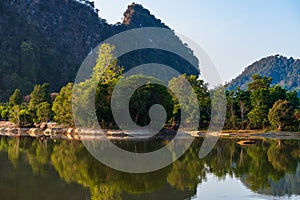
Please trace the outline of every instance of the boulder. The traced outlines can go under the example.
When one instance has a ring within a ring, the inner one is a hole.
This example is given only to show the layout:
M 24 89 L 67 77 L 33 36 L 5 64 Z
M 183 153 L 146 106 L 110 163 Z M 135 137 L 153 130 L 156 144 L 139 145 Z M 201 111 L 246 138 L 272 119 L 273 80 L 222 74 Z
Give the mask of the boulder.
M 42 136 L 42 132 L 40 128 L 30 128 L 28 132 L 31 137 L 38 137 Z

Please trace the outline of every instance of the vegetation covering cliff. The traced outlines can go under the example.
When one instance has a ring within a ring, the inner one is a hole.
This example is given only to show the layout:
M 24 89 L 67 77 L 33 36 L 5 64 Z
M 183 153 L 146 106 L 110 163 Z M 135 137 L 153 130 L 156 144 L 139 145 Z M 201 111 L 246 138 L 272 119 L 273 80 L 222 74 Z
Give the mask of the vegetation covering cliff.
M 62 86 L 69 82 L 73 82 L 78 68 L 88 53 L 102 41 L 107 38 L 117 33 L 134 28 L 149 27 L 158 27 L 169 28 L 140 5 L 134 3 L 130 5 L 125 13 L 123 22 L 112 25 L 108 24 L 105 20 L 99 17 L 99 10 L 94 7 L 94 3 L 87 0 L 49 0 L 45 1 L 37 0 L 1 0 L 0 6 L 0 101 L 6 100 L 13 92 L 15 88 L 19 88 L 24 95 L 28 94 L 33 88 L 35 84 L 41 84 L 46 82 L 50 84 L 50 91 L 59 91 Z M 146 63 L 152 58 L 154 53 L 158 54 L 157 62 L 171 66 L 180 71 L 189 74 L 198 74 L 198 71 L 194 70 L 189 63 L 185 62 L 179 58 L 164 52 L 138 51 L 126 56 L 119 60 L 120 64 L 128 69 L 137 64 Z M 174 34 L 174 38 L 182 44 L 182 48 L 189 52 L 190 51 Z M 134 62 L 129 58 L 133 56 L 139 56 L 138 62 Z M 149 58 L 141 54 L 150 54 Z
M 298 59 L 283 57 L 285 56 L 276 55 L 267 57 L 255 62 L 251 65 L 246 68 L 241 74 L 230 82 L 227 87 L 229 90 L 236 89 L 238 86 L 242 89 L 247 89 L 247 85 L 251 80 L 252 75 L 257 74 L 261 76 L 272 77 L 272 85 L 276 85 L 278 84 L 285 89 L 290 90 L 295 90 L 300 91 L 300 60 Z

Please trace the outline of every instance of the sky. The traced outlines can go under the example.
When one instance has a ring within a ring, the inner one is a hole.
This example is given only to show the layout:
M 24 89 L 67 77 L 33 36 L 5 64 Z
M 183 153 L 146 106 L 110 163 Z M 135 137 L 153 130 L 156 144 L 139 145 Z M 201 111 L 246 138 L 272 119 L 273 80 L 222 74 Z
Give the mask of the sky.
M 186 36 L 201 46 L 213 61 L 218 71 L 223 82 L 228 81 L 242 73 L 243 69 L 258 60 L 266 56 L 278 54 L 289 57 L 300 58 L 300 1 L 296 0 L 250 0 L 246 1 L 234 0 L 189 0 L 185 1 L 179 0 L 139 0 L 133 2 L 141 4 L 159 19 L 177 32 Z M 123 14 L 127 7 L 134 0 L 94 0 L 96 7 L 100 10 L 99 15 L 110 23 L 122 22 Z

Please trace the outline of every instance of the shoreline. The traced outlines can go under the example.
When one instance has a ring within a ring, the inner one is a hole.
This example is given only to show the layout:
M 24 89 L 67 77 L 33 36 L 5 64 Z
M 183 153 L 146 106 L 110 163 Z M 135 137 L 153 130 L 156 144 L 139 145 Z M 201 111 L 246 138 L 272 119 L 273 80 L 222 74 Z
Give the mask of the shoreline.
M 126 132 L 118 130 L 104 130 L 82 129 L 80 130 L 73 127 L 58 127 L 36 128 L 21 128 L 5 126 L 0 128 L 0 136 L 17 137 L 47 138 L 56 139 L 80 140 L 83 139 L 104 139 L 104 137 L 107 139 L 148 139 L 165 139 L 172 138 L 176 135 L 177 131 L 165 129 L 153 136 L 141 133 L 131 134 L 127 134 Z M 250 139 L 300 139 L 300 132 L 294 132 L 272 131 L 265 132 L 261 130 L 226 130 L 219 133 L 213 133 L 212 136 L 220 136 L 220 138 Z M 207 134 L 206 131 L 186 131 L 180 136 L 206 137 Z

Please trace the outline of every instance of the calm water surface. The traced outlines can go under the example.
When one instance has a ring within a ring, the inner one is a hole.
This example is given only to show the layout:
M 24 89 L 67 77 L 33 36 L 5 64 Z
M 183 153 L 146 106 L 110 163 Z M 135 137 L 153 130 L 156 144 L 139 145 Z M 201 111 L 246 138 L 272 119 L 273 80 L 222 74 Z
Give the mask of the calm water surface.
M 94 199 L 113 200 L 123 199 L 128 200 L 137 200 L 168 199 L 172 200 L 199 199 L 207 200 L 222 199 L 300 199 L 300 140 L 268 140 L 260 141 L 253 145 L 247 147 L 236 144 L 238 140 L 230 139 L 221 139 L 211 153 L 203 159 L 199 159 L 197 155 L 203 139 L 197 139 L 183 157 L 171 165 L 159 171 L 145 174 L 131 174 L 119 172 L 103 165 L 96 160 L 88 153 L 80 142 L 74 141 L 55 141 L 51 140 L 45 141 L 27 138 L 9 138 L 1 137 L 0 142 L 0 200 L 38 200 L 42 199 L 47 200 L 80 200 Z M 145 142 L 123 141 L 116 141 L 117 145 L 131 151 L 148 151 L 161 147 L 166 141 Z

